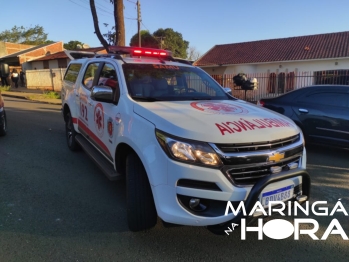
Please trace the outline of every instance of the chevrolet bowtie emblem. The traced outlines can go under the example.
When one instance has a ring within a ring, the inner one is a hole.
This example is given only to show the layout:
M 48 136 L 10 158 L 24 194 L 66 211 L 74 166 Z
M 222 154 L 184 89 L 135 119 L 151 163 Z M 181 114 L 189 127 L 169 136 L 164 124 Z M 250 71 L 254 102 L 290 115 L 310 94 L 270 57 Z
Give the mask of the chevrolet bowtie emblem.
M 272 155 L 270 157 L 269 155 L 268 162 L 272 161 L 274 162 L 278 162 L 284 158 L 285 153 L 281 153 L 277 152 Z

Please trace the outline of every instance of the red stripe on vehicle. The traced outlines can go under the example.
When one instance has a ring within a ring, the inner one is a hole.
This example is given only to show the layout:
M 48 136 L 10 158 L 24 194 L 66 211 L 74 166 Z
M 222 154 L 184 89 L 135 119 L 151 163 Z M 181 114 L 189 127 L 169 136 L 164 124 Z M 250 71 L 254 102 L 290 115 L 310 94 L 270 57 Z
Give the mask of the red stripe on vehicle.
M 83 129 L 86 133 L 102 150 L 106 155 L 112 159 L 111 155 L 108 148 L 107 147 L 90 129 L 81 121 L 77 119 L 78 120 L 78 124 L 79 128 Z
M 73 117 L 72 116 L 72 120 L 74 124 L 77 124 L 78 123 L 78 119 Z

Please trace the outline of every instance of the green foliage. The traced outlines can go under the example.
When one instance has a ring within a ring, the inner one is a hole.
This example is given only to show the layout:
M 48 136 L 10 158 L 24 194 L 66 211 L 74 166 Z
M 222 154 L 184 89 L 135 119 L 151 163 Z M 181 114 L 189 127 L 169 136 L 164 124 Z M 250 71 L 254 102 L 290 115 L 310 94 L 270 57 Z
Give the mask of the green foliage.
M 151 35 L 148 31 L 142 30 L 141 33 L 141 46 L 144 47 L 159 48 L 166 49 L 172 51 L 174 57 L 187 58 L 187 50 L 189 46 L 189 42 L 184 40 L 181 34 L 177 32 L 170 28 L 164 29 L 160 28 Z M 135 34 L 131 39 L 130 46 L 138 46 L 138 34 Z M 162 43 L 160 42 L 162 38 Z
M 163 48 L 172 51 L 174 57 L 186 58 L 187 56 L 187 52 L 186 52 L 189 46 L 189 42 L 184 40 L 181 33 L 179 33 L 170 28 L 164 29 L 161 28 L 156 31 L 152 34 L 156 37 L 160 37 L 164 38 L 164 41 Z
M 156 48 L 160 48 L 160 44 L 158 40 L 146 30 L 142 30 L 140 31 L 141 37 L 141 46 L 143 47 Z M 138 37 L 138 33 L 131 38 L 130 42 L 130 46 L 138 46 L 139 42 Z
M 35 26 L 30 28 L 26 28 L 22 26 L 16 27 L 18 26 L 14 26 L 11 30 L 7 30 L 0 32 L 0 41 L 15 43 L 25 44 L 32 45 L 38 45 L 45 44 L 53 42 L 54 41 L 47 40 L 47 33 L 45 33 L 44 28 L 41 26 L 37 25 Z
M 43 98 L 48 99 L 60 99 L 61 97 L 60 93 L 52 91 L 45 91 L 43 94 Z
M 0 86 L 0 92 L 3 91 L 9 91 L 10 90 L 10 86 Z
M 68 50 L 74 50 L 78 49 L 77 46 L 77 45 L 81 45 L 82 47 L 83 43 L 82 42 L 75 40 L 73 41 L 69 41 L 68 43 L 64 43 L 63 47 Z
M 112 27 L 110 31 L 108 28 L 108 24 L 107 23 L 103 23 L 104 25 L 108 30 L 108 32 L 104 34 L 101 35 L 105 38 L 109 45 L 114 45 L 116 35 L 115 26 Z
M 60 92 L 48 91 L 43 91 L 43 93 L 41 94 L 30 95 L 27 97 L 29 100 L 40 101 L 47 99 L 60 99 L 61 97 Z

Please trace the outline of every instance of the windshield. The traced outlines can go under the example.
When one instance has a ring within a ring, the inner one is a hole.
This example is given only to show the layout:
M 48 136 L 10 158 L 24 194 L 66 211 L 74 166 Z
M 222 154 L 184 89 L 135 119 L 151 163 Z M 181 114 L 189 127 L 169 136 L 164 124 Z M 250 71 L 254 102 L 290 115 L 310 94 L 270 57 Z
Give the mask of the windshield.
M 123 64 L 123 69 L 129 93 L 133 99 L 144 101 L 173 101 L 196 100 L 220 100 L 235 99 L 228 95 L 227 95 L 220 85 L 216 83 L 213 79 L 200 69 L 192 67 L 152 64 Z

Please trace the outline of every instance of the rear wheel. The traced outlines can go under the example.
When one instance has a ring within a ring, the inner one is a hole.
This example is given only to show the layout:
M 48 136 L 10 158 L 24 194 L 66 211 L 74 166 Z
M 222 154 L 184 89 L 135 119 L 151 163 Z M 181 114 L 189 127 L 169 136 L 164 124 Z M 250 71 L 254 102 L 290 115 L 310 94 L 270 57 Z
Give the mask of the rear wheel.
M 80 147 L 78 143 L 76 142 L 75 138 L 77 134 L 74 128 L 73 121 L 73 120 L 69 111 L 66 116 L 66 132 L 67 144 L 70 150 L 72 151 L 76 151 L 80 149 Z
M 7 124 L 6 113 L 4 109 L 3 114 L 2 118 L 4 119 L 0 119 L 0 136 L 5 136 L 7 132 Z
M 137 155 L 133 152 L 128 155 L 126 162 L 126 181 L 127 203 L 127 211 L 128 225 L 131 231 L 140 231 L 148 229 L 154 227 L 157 221 L 157 214 L 151 189 L 147 174 L 143 165 L 141 161 Z

